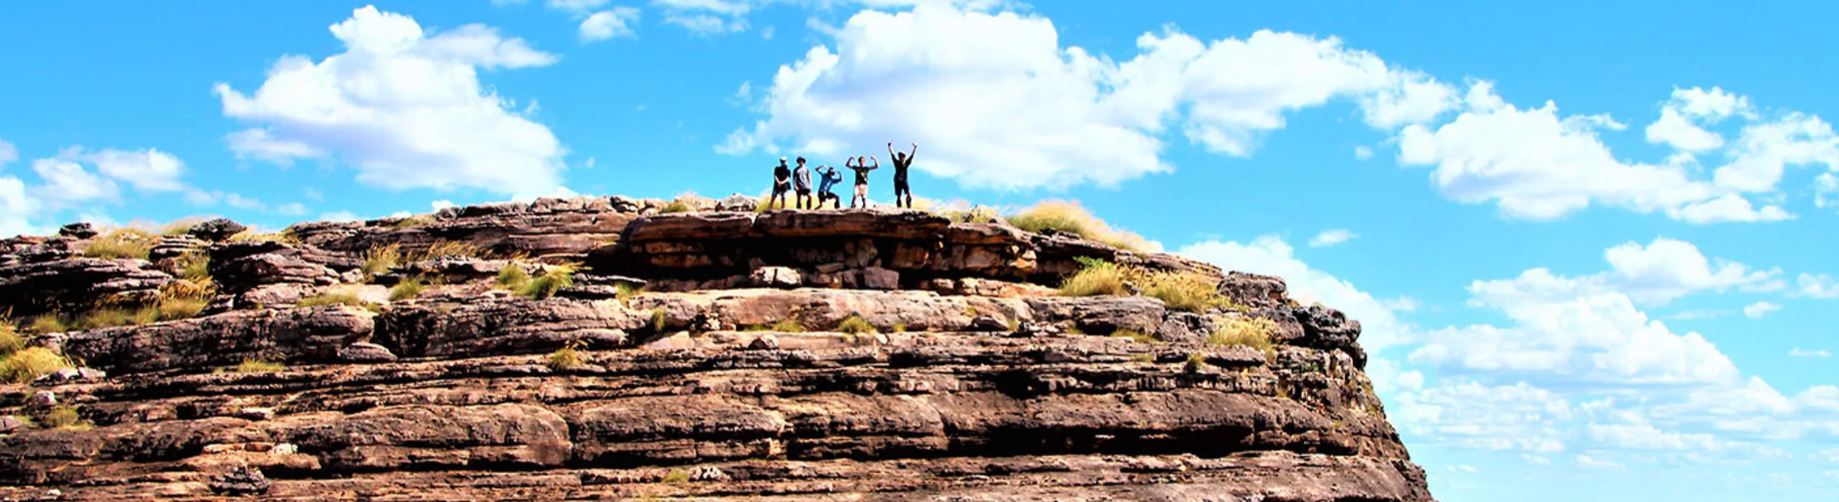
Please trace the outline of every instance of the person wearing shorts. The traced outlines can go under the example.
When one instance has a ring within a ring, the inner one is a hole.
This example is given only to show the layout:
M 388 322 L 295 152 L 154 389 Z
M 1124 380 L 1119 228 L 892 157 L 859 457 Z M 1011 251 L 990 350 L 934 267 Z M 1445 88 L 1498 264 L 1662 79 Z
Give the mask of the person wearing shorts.
M 774 208 L 776 202 L 781 208 L 784 205 L 786 193 L 790 187 L 790 171 L 787 165 L 787 159 L 781 156 L 779 164 L 774 168 L 772 193 L 767 204 L 768 209 Z
M 809 209 L 812 202 L 811 192 L 812 188 L 810 170 L 807 166 L 805 158 L 800 157 L 796 159 L 797 167 L 793 170 L 792 181 L 795 194 L 796 206 L 800 209 Z
M 855 165 L 850 165 L 847 161 L 845 167 L 852 169 L 856 175 L 854 189 L 854 195 L 852 199 L 851 208 L 868 208 L 867 192 L 868 172 L 879 168 L 878 159 L 872 156 L 868 159 L 874 163 L 871 167 L 859 157 L 855 158 Z

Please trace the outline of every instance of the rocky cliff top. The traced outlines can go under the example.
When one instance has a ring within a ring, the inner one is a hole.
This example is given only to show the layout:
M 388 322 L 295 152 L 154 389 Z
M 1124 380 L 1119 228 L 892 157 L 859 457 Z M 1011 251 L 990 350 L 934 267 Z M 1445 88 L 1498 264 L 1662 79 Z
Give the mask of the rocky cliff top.
M 750 198 L 665 202 L 612 196 L 458 207 L 406 218 L 301 224 L 262 235 L 223 219 L 157 231 L 66 226 L 58 235 L 0 240 L 0 307 L 11 314 L 0 340 L 0 500 L 216 499 L 413 500 L 603 499 L 1425 501 L 1432 498 L 1364 376 L 1359 323 L 1326 306 L 1298 306 L 1278 278 L 1227 271 L 1172 255 L 1119 249 L 1064 232 L 1034 233 L 994 219 L 907 210 L 756 211 Z

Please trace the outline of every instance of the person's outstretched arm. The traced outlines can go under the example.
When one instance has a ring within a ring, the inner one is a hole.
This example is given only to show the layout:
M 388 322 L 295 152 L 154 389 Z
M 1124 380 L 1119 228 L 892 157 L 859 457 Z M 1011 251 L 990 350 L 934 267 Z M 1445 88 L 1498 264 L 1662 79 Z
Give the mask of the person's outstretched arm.
M 911 151 L 907 157 L 908 162 L 910 163 L 917 152 L 917 143 L 912 143 L 912 147 Z
M 887 147 L 888 151 L 891 157 L 895 154 L 894 150 L 892 150 L 892 142 L 888 142 Z
M 879 167 L 878 158 L 871 157 L 871 161 L 875 163 L 874 164 L 873 166 L 868 168 L 868 170 L 872 170 L 880 168 Z

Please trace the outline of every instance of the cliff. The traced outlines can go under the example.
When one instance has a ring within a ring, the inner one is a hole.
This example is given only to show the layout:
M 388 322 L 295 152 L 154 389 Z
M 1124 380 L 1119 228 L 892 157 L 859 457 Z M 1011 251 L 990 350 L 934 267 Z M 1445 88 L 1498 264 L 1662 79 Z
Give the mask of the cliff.
M 1000 222 L 969 223 L 922 211 L 752 211 L 750 201 L 706 202 L 688 212 L 659 214 L 665 202 L 614 197 L 461 207 L 405 219 L 296 225 L 279 234 L 253 235 L 224 220 L 162 235 L 67 228 L 60 236 L 0 240 L 0 308 L 9 309 L 27 347 L 8 357 L 17 382 L 0 385 L 0 497 L 9 500 L 217 499 L 249 496 L 285 500 L 481 500 L 540 499 L 1429 501 L 1424 473 L 1411 462 L 1364 373 L 1358 323 L 1327 307 L 1296 305 L 1279 278 L 1233 273 L 1171 255 L 1125 251 L 1070 235 L 1030 233 Z M 1061 281 L 1096 262 L 1135 272 L 1132 277 L 1197 277 L 1224 302 L 1176 305 L 1137 281 L 1122 295 L 1061 296 Z M 28 358 L 62 357 L 57 364 L 26 364 Z

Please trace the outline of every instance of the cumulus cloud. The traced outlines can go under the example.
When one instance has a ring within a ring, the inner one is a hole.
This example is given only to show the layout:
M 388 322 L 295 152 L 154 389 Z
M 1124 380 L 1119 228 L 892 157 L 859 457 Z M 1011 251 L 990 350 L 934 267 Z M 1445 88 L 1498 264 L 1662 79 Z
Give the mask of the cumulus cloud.
M 1354 153 L 1356 160 L 1367 160 L 1371 158 L 1374 152 L 1371 147 L 1360 145 L 1362 146 L 1355 146 Z
M 1330 229 L 1319 233 L 1308 242 L 1311 247 L 1324 247 L 1336 245 L 1353 239 L 1359 236 L 1345 229 Z
M 1575 461 L 1578 466 L 1592 469 L 1615 470 L 1625 469 L 1626 465 L 1621 463 L 1601 459 L 1583 454 L 1575 456 Z
M 1807 297 L 1825 299 L 1839 298 L 1839 281 L 1827 274 L 1815 274 L 1803 273 L 1798 276 L 1796 281 L 1797 285 L 1796 294 Z
M 1502 386 L 1491 386 L 1473 382 L 1461 382 L 1417 391 L 1405 391 L 1387 398 L 1391 416 L 1407 433 L 1430 441 L 1464 448 L 1537 452 L 1557 452 L 1566 449 L 1560 424 L 1572 418 L 1576 411 L 1568 399 L 1556 393 L 1524 383 Z
M 1161 158 L 1164 132 L 1175 127 L 1190 141 L 1210 151 L 1237 156 L 1250 155 L 1260 134 L 1284 127 L 1286 113 L 1340 99 L 1356 102 L 1369 125 L 1388 127 L 1432 118 L 1453 106 L 1453 89 L 1420 73 L 1393 68 L 1372 54 L 1344 47 L 1338 39 L 1260 30 L 1246 39 L 1201 40 L 1172 28 L 1138 37 L 1136 57 L 1118 62 L 1078 47 L 1062 47 L 1055 25 L 1044 17 L 1005 12 L 995 14 L 924 4 L 905 13 L 862 11 L 831 32 L 836 47 L 815 46 L 799 61 L 782 67 L 756 107 L 767 116 L 750 127 L 735 131 L 719 149 L 726 153 L 793 151 L 817 155 L 864 154 L 882 149 L 888 140 L 924 144 L 917 169 L 973 187 L 1016 189 L 1042 186 L 1060 188 L 1082 183 L 1105 185 L 1174 169 Z
M 638 22 L 641 12 L 637 8 L 621 6 L 610 10 L 595 12 L 586 16 L 582 21 L 579 28 L 580 37 L 586 41 L 596 41 L 619 37 L 633 36 L 636 32 L 632 26 Z
M 1701 128 L 1700 124 L 1713 125 L 1733 115 L 1754 116 L 1749 99 L 1714 87 L 1708 91 L 1697 87 L 1689 89 L 1675 88 L 1671 99 L 1663 105 L 1661 117 L 1645 130 L 1648 142 L 1668 145 L 1682 152 L 1695 153 L 1711 150 L 1723 146 L 1724 140 L 1721 135 Z
M 56 156 L 36 159 L 29 165 L 39 182 L 33 186 L 16 176 L 0 176 L 0 235 L 47 234 L 57 225 L 49 220 L 62 211 L 80 209 L 88 212 L 84 219 L 95 220 L 102 218 L 94 204 L 119 204 L 126 190 L 150 194 L 183 192 L 188 200 L 198 202 L 201 197 L 208 203 L 218 202 L 209 193 L 190 186 L 181 179 L 187 172 L 184 162 L 171 154 L 152 148 L 136 150 L 107 149 L 89 150 L 79 145 L 60 149 Z M 18 159 L 17 147 L 0 139 L 0 168 Z
M 1279 237 L 1267 234 L 1248 243 L 1211 241 L 1188 245 L 1179 249 L 1177 254 L 1216 265 L 1224 269 L 1283 277 L 1292 297 L 1305 304 L 1317 301 L 1343 311 L 1350 317 L 1362 323 L 1361 345 L 1372 352 L 1407 341 L 1408 326 L 1397 317 L 1393 308 L 1344 280 L 1309 266 L 1295 257 L 1293 248 Z
M 1760 301 L 1746 306 L 1741 310 L 1745 316 L 1752 319 L 1759 319 L 1771 312 L 1780 310 L 1782 306 L 1766 301 Z
M 357 170 L 358 182 L 390 189 L 425 188 L 476 188 L 499 193 L 530 193 L 552 191 L 560 186 L 565 150 L 546 127 L 517 114 L 510 103 L 485 89 L 478 80 L 479 69 L 520 68 L 553 64 L 558 57 L 531 48 L 522 39 L 501 37 L 494 28 L 469 24 L 440 34 L 428 34 L 411 18 L 365 6 L 329 29 L 346 50 L 317 62 L 303 56 L 284 56 L 272 66 L 264 83 L 250 96 L 219 82 L 213 90 L 222 99 L 225 115 L 255 125 L 225 137 L 239 157 L 282 163 L 304 158 L 336 157 Z

